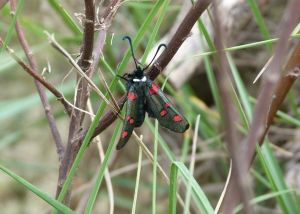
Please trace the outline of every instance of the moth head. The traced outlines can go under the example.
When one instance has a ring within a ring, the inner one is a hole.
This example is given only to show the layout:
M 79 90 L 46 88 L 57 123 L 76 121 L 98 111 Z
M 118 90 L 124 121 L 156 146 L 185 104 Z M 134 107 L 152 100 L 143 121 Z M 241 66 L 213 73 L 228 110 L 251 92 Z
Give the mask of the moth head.
M 134 72 L 134 76 L 139 79 L 143 78 L 144 74 L 144 71 L 139 65 Z

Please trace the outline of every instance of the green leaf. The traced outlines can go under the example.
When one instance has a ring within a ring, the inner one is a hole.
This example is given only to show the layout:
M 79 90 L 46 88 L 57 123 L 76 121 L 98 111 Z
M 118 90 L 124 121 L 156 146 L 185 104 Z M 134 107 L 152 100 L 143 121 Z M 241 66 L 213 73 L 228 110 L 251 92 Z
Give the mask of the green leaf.
M 66 214 L 76 213 L 61 203 L 49 196 L 38 188 L 33 185 L 24 179 L 8 169 L 1 165 L 0 166 L 0 170 L 4 172 L 6 174 L 11 177 L 26 188 L 33 192 L 35 194 L 54 208 L 59 211 Z
M 176 161 L 172 163 L 171 168 L 170 179 L 169 200 L 169 213 L 171 214 L 175 214 L 176 212 L 176 197 L 177 179 L 178 169 L 181 174 L 182 177 L 185 184 L 188 185 L 188 182 L 190 182 L 192 189 L 192 194 L 193 198 L 195 201 L 200 213 L 205 214 L 209 214 L 214 213 L 214 210 L 206 196 L 197 182 L 193 176 L 187 168 L 182 162 Z

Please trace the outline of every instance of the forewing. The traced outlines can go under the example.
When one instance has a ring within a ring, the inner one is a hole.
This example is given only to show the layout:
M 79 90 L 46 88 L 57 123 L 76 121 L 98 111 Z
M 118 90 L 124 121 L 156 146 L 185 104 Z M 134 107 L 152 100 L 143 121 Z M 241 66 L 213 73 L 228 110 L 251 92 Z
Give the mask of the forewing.
M 127 105 L 126 114 L 123 127 L 119 141 L 117 145 L 117 150 L 118 150 L 124 147 L 127 142 L 132 134 L 134 128 L 136 123 L 137 112 L 138 106 L 138 102 L 139 98 L 136 90 L 133 84 L 131 87 L 130 85 L 127 95 Z
M 140 127 L 144 121 L 145 117 L 145 103 L 144 86 L 145 86 L 143 82 L 137 82 L 139 83 L 135 83 L 134 86 L 138 97 L 136 102 L 136 114 L 135 127 Z
M 145 89 L 146 105 L 146 110 L 148 113 L 148 115 L 156 118 L 160 124 L 160 125 L 173 131 L 181 133 L 185 131 L 189 128 L 189 124 L 187 120 L 176 110 L 169 100 L 162 91 L 153 81 L 149 80 L 147 80 Z

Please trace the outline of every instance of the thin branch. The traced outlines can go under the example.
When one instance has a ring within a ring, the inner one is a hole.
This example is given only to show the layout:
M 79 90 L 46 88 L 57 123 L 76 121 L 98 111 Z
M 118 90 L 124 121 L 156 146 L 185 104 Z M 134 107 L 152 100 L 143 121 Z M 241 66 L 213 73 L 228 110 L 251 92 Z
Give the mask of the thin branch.
M 95 84 L 89 77 L 75 61 L 67 51 L 55 40 L 54 36 L 51 35 L 46 32 L 47 36 L 48 34 L 49 41 L 53 47 L 65 56 L 74 67 L 80 77 L 81 77 L 88 83 L 91 88 L 93 88 L 96 93 L 111 107 L 116 114 L 118 114 L 119 110 L 117 108 L 119 107 L 112 104 L 111 104 L 107 98 L 105 96 L 99 89 Z M 81 112 L 86 112 L 84 111 L 83 111 Z
M 94 0 L 85 0 L 85 10 L 84 29 L 84 34 L 81 57 L 78 62 L 78 64 L 84 71 L 88 70 L 91 64 L 92 53 L 93 47 L 94 33 L 94 29 L 95 11 Z
M 263 132 L 264 128 L 266 124 L 268 115 L 269 115 L 270 105 L 272 101 L 272 95 L 279 80 L 280 76 L 280 70 L 285 54 L 287 48 L 289 43 L 289 36 L 299 20 L 300 14 L 296 11 L 300 11 L 300 2 L 297 0 L 291 0 L 288 5 L 279 27 L 279 40 L 276 47 L 274 56 L 268 68 L 263 77 L 262 89 L 257 100 L 257 104 L 254 109 L 253 120 L 250 127 L 248 136 L 246 140 L 247 150 L 247 164 L 250 165 L 252 161 L 253 156 L 255 153 L 255 146 L 259 139 L 259 137 Z
M 299 20 L 299 15 L 298 11 L 300 10 L 300 2 L 296 0 L 291 0 L 288 5 L 281 22 L 279 26 L 279 40 L 276 46 L 275 53 L 263 76 L 262 89 L 259 95 L 256 105 L 254 109 L 253 120 L 250 127 L 248 135 L 246 139 L 246 143 L 243 149 L 244 155 L 246 157 L 245 162 L 247 165 L 247 170 L 250 166 L 255 156 L 255 147 L 258 142 L 262 146 L 266 134 L 280 105 L 293 84 L 299 75 L 300 61 L 300 45 L 299 42 L 288 62 L 286 69 L 287 74 L 284 77 L 280 78 L 281 65 L 283 61 L 289 42 L 288 42 L 290 34 Z M 228 191 L 226 194 L 224 202 L 224 211 L 230 205 L 226 202 L 234 200 L 238 202 L 238 198 L 233 199 L 232 194 L 236 186 L 232 179 L 229 184 Z
M 272 124 L 278 110 L 281 105 L 295 82 L 298 78 L 300 74 L 300 42 L 298 42 L 292 53 L 284 70 L 286 74 L 280 78 L 280 79 L 275 88 L 276 88 L 274 94 L 272 95 L 272 99 L 269 112 L 268 113 L 267 121 L 265 127 L 264 125 L 264 130 L 260 136 L 258 137 L 258 141 L 259 145 L 262 145 L 264 141 L 266 135 L 269 129 Z
M 241 142 L 241 137 L 236 128 L 236 124 L 238 123 L 238 117 L 237 110 L 232 100 L 234 92 L 233 90 L 231 74 L 229 68 L 228 62 L 226 56 L 223 45 L 223 40 L 227 40 L 224 37 L 225 34 L 223 29 L 221 26 L 218 14 L 218 8 L 216 2 L 217 1 L 213 1 L 213 10 L 215 39 L 215 46 L 217 50 L 217 54 L 215 57 L 218 68 L 216 74 L 219 91 L 222 102 L 223 124 L 225 131 L 225 136 L 228 148 L 232 161 L 233 172 L 235 172 L 231 178 L 237 186 L 236 190 L 234 194 L 240 197 L 244 205 L 245 213 L 253 213 L 252 207 L 250 205 L 250 183 L 249 178 L 247 172 L 247 168 L 243 161 L 243 156 L 241 156 L 241 147 L 240 140 Z M 232 204 L 233 206 L 227 206 L 231 208 L 223 213 L 232 213 L 231 207 L 233 208 L 235 204 Z
M 8 52 L 17 63 L 30 75 L 36 80 L 38 81 L 46 88 L 62 103 L 65 108 L 66 112 L 70 115 L 72 110 L 72 108 L 65 99 L 61 92 L 60 92 L 50 83 L 43 78 L 38 72 L 33 69 L 28 65 L 20 58 L 15 54 L 15 51 L 8 46 L 4 44 L 2 39 L 0 36 L 0 43 L 1 47 L 3 44 Z
M 9 0 L 0 0 L 0 8 L 1 10 L 3 6 L 4 7 L 8 1 Z
M 57 190 L 56 195 L 58 196 L 60 192 L 68 172 L 73 163 L 82 141 L 78 136 L 80 135 L 81 125 L 85 115 L 75 110 L 73 115 L 72 113 L 69 129 L 69 134 L 67 147 L 64 159 L 62 164 L 59 170 L 59 174 Z M 109 5 L 106 10 L 103 17 L 100 20 L 105 27 L 102 28 L 99 33 L 95 43 L 94 49 L 90 47 L 89 51 L 93 50 L 93 60 L 85 58 L 85 62 L 91 62 L 90 68 L 85 68 L 87 76 L 91 77 L 95 71 L 98 64 L 99 59 L 101 55 L 105 40 L 107 31 L 116 12 L 120 4 L 121 0 L 113 0 Z M 87 100 L 89 96 L 89 90 L 88 85 L 85 80 L 82 80 L 79 85 L 76 98 L 76 103 L 75 105 L 81 109 L 85 109 L 86 107 Z M 85 1 L 86 14 L 85 16 L 90 18 L 91 21 L 92 16 L 86 13 L 91 12 L 91 6 L 94 1 Z M 70 191 L 64 201 L 68 203 L 70 197 Z M 84 30 L 85 34 L 90 33 L 95 33 L 88 30 Z M 93 16 L 93 27 L 95 23 L 95 17 Z M 82 50 L 88 50 L 83 46 Z M 86 23 L 90 28 L 90 23 Z M 84 45 L 88 44 L 85 41 L 83 44 Z M 94 3 L 93 5 L 93 14 L 94 12 Z M 85 28 L 89 27 L 85 25 Z M 94 41 L 89 41 L 90 43 Z
M 62 161 L 63 155 L 65 151 L 56 123 L 49 103 L 43 86 L 37 79 L 33 79 L 36 86 L 39 95 L 49 124 L 52 135 L 55 142 L 57 153 L 58 153 L 59 161 Z M 23 31 L 18 19 L 16 19 L 15 30 L 16 28 L 17 35 L 21 45 L 25 53 L 30 66 L 33 70 L 37 71 L 37 64 L 34 58 L 33 57 L 32 52 L 26 39 Z M 17 12 L 16 11 L 16 5 L 15 0 L 10 0 L 11 10 L 12 8 L 13 13 Z

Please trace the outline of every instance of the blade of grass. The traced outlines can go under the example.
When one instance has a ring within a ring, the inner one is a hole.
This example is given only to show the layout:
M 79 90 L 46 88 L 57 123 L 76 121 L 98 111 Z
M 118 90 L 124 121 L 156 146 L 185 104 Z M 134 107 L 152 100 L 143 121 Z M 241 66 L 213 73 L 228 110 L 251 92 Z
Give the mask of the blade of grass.
M 206 74 L 208 79 L 209 85 L 212 93 L 213 99 L 217 107 L 219 113 L 220 111 L 221 113 L 221 104 L 220 93 L 219 95 L 218 90 L 216 78 L 214 73 L 210 62 L 209 57 L 205 56 L 203 57 L 205 68 Z
M 152 176 L 153 174 L 152 181 L 152 214 L 156 214 L 156 196 L 157 184 L 156 186 L 157 180 L 157 158 L 158 140 L 158 122 L 159 121 L 155 120 L 155 128 L 154 137 L 153 154 L 153 171 Z
M 176 199 L 177 185 L 177 181 L 178 167 L 176 165 L 172 164 L 171 166 L 170 175 L 169 195 L 169 209 L 168 213 L 171 214 L 176 214 L 176 205 L 177 201 Z
M 1 165 L 0 166 L 0 170 L 4 172 L 6 174 L 11 177 L 26 188 L 31 191 L 40 198 L 46 202 L 54 208 L 59 211 L 66 214 L 75 213 L 75 212 L 61 203 L 49 196 L 44 192 L 27 181 L 13 172 Z
M 214 210 L 209 202 L 209 201 L 204 193 L 193 176 L 189 173 L 189 171 L 183 163 L 178 161 L 176 161 L 172 163 L 171 168 L 170 177 L 169 198 L 169 213 L 174 214 L 176 213 L 176 196 L 177 182 L 177 178 L 178 170 L 179 170 L 183 178 L 183 180 L 186 184 L 189 180 L 191 180 L 192 190 L 193 190 L 192 195 L 201 214 L 210 214 L 214 212 Z
M 169 160 L 173 161 L 177 160 L 175 158 L 175 156 L 171 150 L 170 149 L 166 142 L 161 136 L 159 133 L 158 134 L 157 139 L 158 137 L 158 143 L 159 141 L 160 145 L 162 148 L 165 154 L 168 158 Z M 147 125 L 152 133 L 155 133 L 155 126 L 151 123 L 149 118 L 146 118 L 145 121 Z
M 264 39 L 266 40 L 271 38 L 269 32 L 265 23 L 263 17 L 260 12 L 259 7 L 257 5 L 256 1 L 252 0 L 247 0 L 248 3 L 250 7 L 257 24 Z M 270 50 L 268 51 L 272 51 L 272 44 L 268 42 L 267 47 Z
M 99 121 L 104 112 L 104 108 L 101 108 L 101 105 L 98 109 L 94 119 L 91 124 L 85 137 L 79 150 L 73 163 L 69 172 L 68 176 L 67 176 L 61 191 L 57 199 L 57 200 L 61 202 L 64 198 L 72 182 L 73 178 L 81 160 L 88 145 L 93 135 L 95 128 L 96 128 Z M 53 213 L 58 213 L 54 211 Z
M 98 193 L 99 190 L 105 173 L 105 171 L 108 166 L 108 161 L 111 155 L 118 135 L 122 124 L 122 121 L 120 121 L 117 125 L 109 144 L 109 145 L 105 154 L 104 159 L 97 173 L 96 180 L 95 178 L 96 181 L 89 196 L 85 210 L 85 213 L 92 213 L 92 209 L 96 200 Z
M 59 0 L 48 0 L 49 5 L 53 8 L 62 19 L 68 28 L 76 35 L 82 35 L 82 33 L 83 33 L 81 29 L 78 25 L 73 19 L 71 15 L 66 11 L 62 5 Z
M 273 192 L 259 196 L 255 198 L 250 201 L 251 204 L 258 204 L 258 203 L 266 201 L 266 200 L 274 198 L 281 195 L 287 194 L 292 192 L 296 192 L 295 191 L 294 189 L 286 189 L 288 190 L 284 190 L 279 192 Z M 243 208 L 243 206 L 242 205 L 238 205 L 234 210 L 233 213 L 239 213 Z
M 269 146 L 269 142 L 264 142 L 264 144 L 260 147 L 257 146 L 257 151 L 259 158 L 260 162 L 262 165 L 266 173 L 271 184 L 271 185 L 273 192 L 280 192 L 285 191 L 287 190 L 287 186 L 284 180 L 280 167 L 278 163 L 273 155 L 272 151 Z M 290 193 L 290 194 L 279 195 L 276 197 L 283 212 L 286 213 L 292 214 L 293 213 L 299 213 L 300 211 L 296 204 L 297 204 L 294 197 L 294 194 Z
M 197 115 L 195 128 L 194 130 L 194 134 L 192 148 L 191 158 L 189 170 L 190 174 L 193 176 L 194 173 L 195 159 L 197 144 L 198 132 L 200 121 L 200 115 Z M 189 179 L 188 182 L 186 194 L 184 210 L 184 214 L 188 214 L 190 209 L 191 194 L 192 188 L 191 179 Z
M 160 27 L 166 15 L 167 10 L 170 2 L 170 0 L 167 0 L 163 3 L 160 14 L 152 32 L 149 39 L 145 50 L 143 56 L 141 60 L 141 63 L 144 64 L 150 52 L 155 41 L 155 39 L 158 33 Z
M 283 177 L 281 173 L 280 168 L 276 160 L 273 156 L 271 149 L 267 146 L 263 145 L 261 148 L 257 146 L 257 151 L 260 163 L 264 166 L 264 169 L 268 176 L 269 181 L 272 185 L 272 191 L 282 191 L 286 190 L 286 185 Z M 239 94 L 242 101 L 243 105 L 246 110 L 247 120 L 248 118 L 248 124 L 252 117 L 252 110 L 251 112 L 252 107 L 250 101 L 250 97 L 247 93 L 245 88 L 238 73 L 235 69 L 231 69 L 234 77 L 235 83 L 237 85 Z M 293 213 L 298 209 L 295 205 L 295 201 L 293 201 L 293 196 L 289 194 L 284 194 L 286 195 L 281 195 L 277 198 L 282 209 L 288 213 Z M 232 57 L 228 57 L 229 61 L 231 62 L 231 67 L 233 64 L 231 58 Z M 228 56 L 230 56 L 228 52 Z
M 16 21 L 19 15 L 23 8 L 24 4 L 24 0 L 21 0 L 17 2 L 17 6 L 16 11 L 13 15 L 13 18 L 10 24 L 8 29 L 7 30 L 6 35 L 3 42 L 5 44 L 1 47 L 0 52 L 0 57 L 5 47 L 10 41 L 12 37 L 14 30 Z
M 135 214 L 136 210 L 137 199 L 139 187 L 140 179 L 141 170 L 142 162 L 142 149 L 140 145 L 139 147 L 138 164 L 137 171 L 136 180 L 134 196 L 132 208 L 131 214 Z
M 276 160 L 273 156 L 271 149 L 267 145 L 265 147 L 266 141 L 261 148 L 257 146 L 257 151 L 260 163 L 264 166 L 264 169 L 268 176 L 269 181 L 272 185 L 272 191 L 283 191 L 287 189 L 284 179 L 281 173 L 280 168 Z M 242 82 L 240 77 L 238 73 L 235 69 L 231 69 L 234 77 L 235 83 L 238 88 L 238 92 L 242 101 L 243 105 L 246 110 L 246 116 L 247 114 L 248 123 L 245 125 L 248 126 L 249 122 L 252 117 L 252 110 L 251 112 L 252 107 L 250 103 L 250 97 L 247 93 L 244 85 Z M 295 205 L 295 201 L 293 201 L 293 196 L 289 194 L 279 195 L 277 198 L 282 209 L 287 213 L 295 213 L 297 209 Z M 231 67 L 233 64 L 231 58 L 229 57 L 229 61 L 231 62 Z

